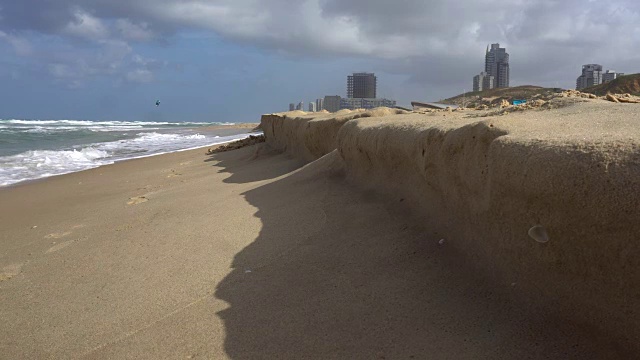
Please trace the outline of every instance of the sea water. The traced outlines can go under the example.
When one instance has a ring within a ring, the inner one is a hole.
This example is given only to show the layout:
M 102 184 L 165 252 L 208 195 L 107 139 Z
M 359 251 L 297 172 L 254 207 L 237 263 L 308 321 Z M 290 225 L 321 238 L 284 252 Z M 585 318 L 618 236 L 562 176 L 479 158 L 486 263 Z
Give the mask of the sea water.
M 93 168 L 123 160 L 149 156 L 224 143 L 248 137 L 248 132 L 226 130 L 224 126 L 213 130 L 206 127 L 216 125 L 235 125 L 231 123 L 112 121 L 58 120 L 34 120 L 0 119 L 0 188 L 25 181 L 39 179 Z

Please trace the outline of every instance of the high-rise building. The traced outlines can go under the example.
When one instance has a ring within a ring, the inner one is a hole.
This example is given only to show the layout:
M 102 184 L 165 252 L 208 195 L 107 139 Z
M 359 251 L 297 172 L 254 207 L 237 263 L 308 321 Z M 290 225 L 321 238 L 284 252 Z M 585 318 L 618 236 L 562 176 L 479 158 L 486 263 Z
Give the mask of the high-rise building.
M 295 109 L 295 105 L 294 103 L 290 103 L 289 106 L 289 111 L 294 111 Z
M 606 83 L 614 80 L 619 77 L 624 75 L 624 73 L 618 73 L 613 70 L 607 70 L 606 72 L 602 74 L 602 83 Z
M 316 103 L 312 101 L 310 103 L 309 101 L 308 108 L 309 112 L 316 112 Z
M 602 71 L 602 66 L 598 64 L 587 64 L 582 66 L 582 75 L 577 78 L 576 83 L 576 89 L 579 90 L 592 86 L 598 85 L 602 83 L 603 76 Z
M 347 83 L 347 98 L 376 98 L 377 79 L 374 73 L 354 73 L 348 76 Z
M 473 90 L 474 92 L 486 90 L 494 88 L 494 84 L 495 80 L 494 76 L 489 75 L 485 72 L 482 72 L 478 75 L 474 76 L 473 81 Z
M 341 98 L 341 97 L 337 95 L 335 96 L 325 96 L 324 99 L 324 109 L 330 112 L 336 112 L 340 110 Z
M 505 48 L 500 48 L 499 42 L 487 48 L 485 56 L 485 72 L 490 76 L 494 76 L 494 87 L 496 88 L 509 87 L 509 78 L 510 74 L 509 63 L 509 54 L 507 53 Z
M 317 111 L 321 111 L 324 110 L 324 100 L 323 98 L 320 98 L 316 99 L 316 109 Z
M 301 102 L 300 101 L 296 107 L 296 110 L 304 111 L 304 102 L 302 101 Z

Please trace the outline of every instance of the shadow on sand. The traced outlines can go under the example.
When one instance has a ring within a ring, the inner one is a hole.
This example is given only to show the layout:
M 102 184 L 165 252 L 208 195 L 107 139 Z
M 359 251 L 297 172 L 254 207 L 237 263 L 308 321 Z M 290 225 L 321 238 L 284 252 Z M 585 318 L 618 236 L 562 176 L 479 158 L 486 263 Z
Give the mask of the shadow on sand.
M 232 272 L 217 286 L 216 297 L 229 303 L 229 308 L 218 313 L 226 327 L 225 349 L 229 357 L 236 359 L 533 359 L 553 358 L 571 359 L 618 358 L 613 346 L 598 342 L 597 336 L 577 326 L 516 302 L 514 294 L 518 287 L 493 285 L 466 265 L 462 257 L 444 244 L 438 245 L 439 236 L 415 224 L 407 223 L 404 217 L 370 193 L 365 193 L 349 185 L 340 174 L 328 171 L 339 159 L 329 156 L 306 166 L 298 171 L 243 194 L 248 202 L 259 210 L 256 214 L 262 222 L 262 229 L 255 241 L 235 256 Z M 239 157 L 223 153 L 212 156 L 218 166 L 232 175 L 225 181 L 240 183 L 267 179 L 286 174 L 299 167 L 300 163 L 281 155 L 265 154 L 244 162 L 234 161 Z
M 225 183 L 236 183 L 240 184 L 265 180 L 273 179 L 293 171 L 303 166 L 304 162 L 293 159 L 277 151 L 271 149 L 264 144 L 260 144 L 253 146 L 244 148 L 239 150 L 216 153 L 212 154 L 205 162 L 212 162 L 215 167 L 220 168 L 219 173 L 229 173 L 230 177 L 224 180 Z M 258 161 L 265 158 L 270 158 L 271 161 Z

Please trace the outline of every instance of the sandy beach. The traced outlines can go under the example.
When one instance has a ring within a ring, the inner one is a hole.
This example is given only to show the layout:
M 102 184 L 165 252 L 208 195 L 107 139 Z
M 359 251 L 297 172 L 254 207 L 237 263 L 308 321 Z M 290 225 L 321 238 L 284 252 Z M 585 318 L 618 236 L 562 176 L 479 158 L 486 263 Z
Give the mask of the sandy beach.
M 133 160 L 4 189 L 0 193 L 0 358 L 179 359 L 594 359 L 631 358 L 625 347 L 596 329 L 523 297 L 517 286 L 505 285 L 472 265 L 462 253 L 428 223 L 416 221 L 403 202 L 353 182 L 336 152 L 311 162 L 262 144 L 208 156 L 200 149 Z

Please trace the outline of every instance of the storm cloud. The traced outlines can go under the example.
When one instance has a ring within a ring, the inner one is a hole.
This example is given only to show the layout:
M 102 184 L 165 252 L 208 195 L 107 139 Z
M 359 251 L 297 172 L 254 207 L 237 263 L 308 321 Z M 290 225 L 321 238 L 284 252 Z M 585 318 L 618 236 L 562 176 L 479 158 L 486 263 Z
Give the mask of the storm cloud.
M 161 71 L 162 67 L 149 67 L 139 61 L 138 45 L 165 46 L 175 37 L 188 32 L 210 33 L 229 42 L 257 48 L 279 56 L 303 59 L 317 57 L 335 60 L 357 58 L 374 70 L 403 77 L 406 88 L 398 91 L 399 96 L 416 97 L 436 85 L 444 92 L 458 93 L 464 87 L 469 88 L 472 76 L 483 70 L 484 50 L 488 44 L 499 42 L 511 55 L 511 85 L 529 84 L 572 87 L 582 64 L 596 62 L 607 68 L 630 73 L 638 71 L 640 40 L 640 3 L 634 0 L 595 1 L 591 0 L 466 0 L 453 2 L 444 0 L 304 0 L 300 1 L 280 0 L 261 1 L 255 0 L 1 0 L 0 5 L 0 41 L 13 48 L 16 57 L 30 58 L 34 63 L 47 68 L 54 79 L 68 80 L 73 87 L 86 83 L 96 76 L 119 76 L 120 81 L 153 82 L 155 71 Z M 47 45 L 44 50 L 33 44 L 49 38 L 74 54 L 70 60 L 41 55 L 43 51 L 55 54 L 57 45 Z M 150 62 L 162 63 L 163 59 L 149 59 Z

